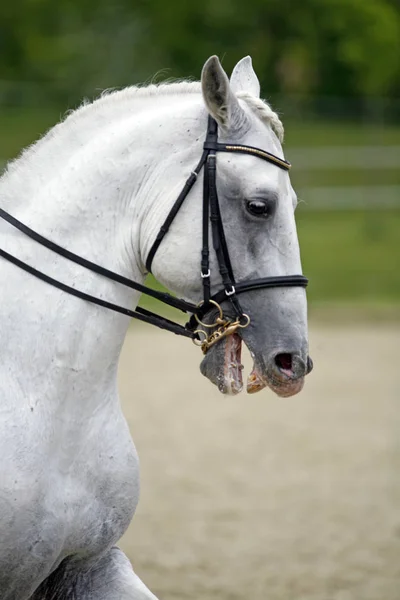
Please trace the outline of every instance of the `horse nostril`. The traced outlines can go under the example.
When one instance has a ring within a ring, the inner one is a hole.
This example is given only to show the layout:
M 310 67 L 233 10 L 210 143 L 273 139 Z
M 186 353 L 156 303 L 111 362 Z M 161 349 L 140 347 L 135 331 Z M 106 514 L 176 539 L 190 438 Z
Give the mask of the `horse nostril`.
M 275 356 L 275 363 L 277 367 L 281 370 L 285 370 L 290 371 L 292 370 L 293 363 L 292 362 L 292 355 L 288 353 L 282 353 Z
M 303 360 L 298 352 L 292 353 L 281 353 L 277 354 L 274 358 L 275 365 L 280 373 L 292 379 L 296 379 L 304 376 L 312 367 L 312 363 L 311 359 L 308 361 Z

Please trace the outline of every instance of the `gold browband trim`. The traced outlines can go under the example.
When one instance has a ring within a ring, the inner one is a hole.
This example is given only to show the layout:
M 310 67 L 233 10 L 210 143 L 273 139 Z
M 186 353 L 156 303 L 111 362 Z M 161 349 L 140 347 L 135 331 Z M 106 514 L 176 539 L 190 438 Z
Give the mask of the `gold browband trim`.
M 230 145 L 226 144 L 225 146 L 226 150 L 234 152 L 242 152 L 256 155 L 270 162 L 274 163 L 287 170 L 291 169 L 291 165 L 288 161 L 279 158 L 269 153 L 253 147 L 236 145 Z

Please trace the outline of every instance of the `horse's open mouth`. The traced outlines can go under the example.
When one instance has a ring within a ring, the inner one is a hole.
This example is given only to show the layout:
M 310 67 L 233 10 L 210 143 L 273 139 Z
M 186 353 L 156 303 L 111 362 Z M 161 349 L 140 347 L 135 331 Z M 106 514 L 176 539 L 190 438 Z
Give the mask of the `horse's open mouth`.
M 240 335 L 234 333 L 221 340 L 207 352 L 201 364 L 201 372 L 214 383 L 222 393 L 233 395 L 240 393 L 243 389 L 242 339 Z M 300 392 L 304 384 L 304 377 L 293 379 L 289 373 L 277 374 L 270 369 L 266 369 L 266 375 L 262 374 L 261 370 L 253 356 L 253 367 L 247 379 L 247 393 L 255 393 L 267 387 L 281 397 L 288 397 Z
M 243 388 L 243 377 L 242 372 L 244 367 L 241 362 L 242 340 L 238 334 L 235 333 L 226 337 L 224 341 L 224 352 L 223 375 L 218 385 L 219 390 L 224 393 L 231 394 L 236 394 L 241 392 Z

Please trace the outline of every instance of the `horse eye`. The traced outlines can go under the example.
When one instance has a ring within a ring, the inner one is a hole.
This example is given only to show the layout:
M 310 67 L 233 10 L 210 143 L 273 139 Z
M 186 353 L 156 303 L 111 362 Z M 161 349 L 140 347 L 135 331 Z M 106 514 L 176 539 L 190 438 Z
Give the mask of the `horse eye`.
M 255 216 L 267 217 L 271 215 L 271 208 L 270 204 L 261 200 L 251 200 L 246 202 L 246 207 L 249 213 Z

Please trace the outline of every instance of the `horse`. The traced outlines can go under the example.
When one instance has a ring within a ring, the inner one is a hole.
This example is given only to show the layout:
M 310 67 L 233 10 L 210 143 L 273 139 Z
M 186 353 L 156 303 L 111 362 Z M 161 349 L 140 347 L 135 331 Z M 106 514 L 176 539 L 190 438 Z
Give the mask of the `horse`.
M 242 388 L 241 344 L 245 342 L 255 362 L 246 386 L 250 393 L 268 387 L 281 397 L 299 393 L 312 363 L 308 356 L 306 296 L 294 215 L 297 199 L 288 175 L 289 163 L 282 157 L 283 126 L 277 114 L 260 97 L 260 85 L 249 56 L 239 61 L 229 79 L 215 55 L 202 66 L 201 82 L 177 82 L 115 90 L 79 107 L 8 165 L 0 181 L 1 232 L 0 389 L 1 468 L 0 473 L 0 600 L 147 600 L 155 598 L 134 572 L 128 559 L 116 545 L 134 516 L 139 496 L 139 469 L 137 453 L 119 404 L 116 369 L 131 315 L 153 323 L 156 317 L 130 308 L 137 305 L 148 270 L 180 300 L 166 300 L 192 312 L 192 324 L 185 328 L 158 321 L 176 333 L 183 333 L 203 347 L 201 372 L 224 393 L 238 393 Z

